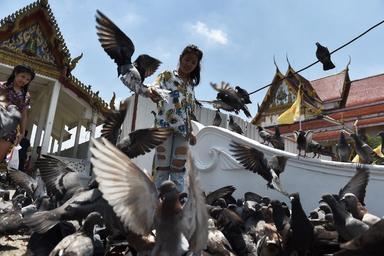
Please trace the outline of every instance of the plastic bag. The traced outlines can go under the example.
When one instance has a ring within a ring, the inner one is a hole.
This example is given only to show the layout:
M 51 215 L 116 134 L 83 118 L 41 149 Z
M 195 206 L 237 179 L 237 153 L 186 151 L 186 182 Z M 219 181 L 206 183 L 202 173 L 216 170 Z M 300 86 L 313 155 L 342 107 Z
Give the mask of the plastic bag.
M 11 168 L 18 170 L 19 164 L 19 150 L 21 147 L 22 146 L 18 145 L 14 147 L 13 147 L 10 153 L 7 158 L 8 162 L 8 167 Z

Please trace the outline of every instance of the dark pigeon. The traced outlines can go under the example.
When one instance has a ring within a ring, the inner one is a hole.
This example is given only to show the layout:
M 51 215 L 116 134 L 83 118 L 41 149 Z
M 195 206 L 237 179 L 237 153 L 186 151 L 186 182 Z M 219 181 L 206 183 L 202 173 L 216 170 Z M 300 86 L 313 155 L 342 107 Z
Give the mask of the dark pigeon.
M 213 123 L 211 123 L 215 126 L 220 126 L 220 125 L 222 121 L 222 119 L 219 111 L 217 110 L 215 114 L 215 116 L 213 120 Z
M 109 18 L 99 11 L 97 9 L 96 21 L 98 26 L 96 26 L 98 38 L 104 50 L 117 65 L 118 76 L 131 72 L 136 79 L 142 83 L 145 78 L 153 74 L 159 66 L 161 62 L 158 60 L 146 54 L 139 55 L 136 60 L 132 63 L 131 58 L 136 48 L 130 38 L 115 25 Z
M 355 150 L 358 155 L 359 155 L 360 161 L 361 162 L 367 164 L 371 164 L 375 161 L 381 161 L 381 159 L 373 150 L 369 145 L 362 140 L 359 136 L 355 134 L 351 134 L 351 136 L 355 142 Z
M 285 149 L 285 145 L 284 140 L 281 136 L 280 131 L 278 126 L 275 126 L 275 132 L 270 139 L 270 142 L 274 148 L 279 149 L 284 151 Z
M 283 172 L 286 164 L 287 158 L 283 156 L 276 156 L 272 157 L 269 161 L 265 158 L 264 153 L 260 151 L 247 145 L 242 144 L 232 141 L 230 145 L 230 150 L 235 158 L 247 169 L 262 176 L 268 183 L 267 184 L 268 187 L 274 189 L 287 196 L 289 194 L 283 190 L 279 179 L 279 175 Z
M 250 119 L 251 115 L 246 105 L 245 104 L 233 88 L 227 83 L 222 82 L 220 85 L 213 83 L 211 83 L 212 88 L 218 91 L 217 97 L 216 98 L 232 107 L 235 111 L 235 113 L 237 113 L 241 110 L 243 111 L 245 115 Z
M 322 46 L 321 44 L 317 42 L 316 45 L 317 46 L 316 55 L 317 59 L 323 64 L 323 69 L 324 71 L 329 70 L 335 68 L 335 66 L 332 62 L 330 53 L 327 47 Z
M 230 117 L 228 126 L 230 129 L 230 130 L 235 132 L 239 134 L 244 134 L 244 133 L 240 126 L 235 122 L 234 121 L 233 117 L 231 115 Z
M 236 86 L 235 89 L 237 94 L 245 104 L 250 104 L 252 103 L 249 97 L 249 93 L 244 89 L 239 86 Z
M 294 134 L 297 145 L 297 150 L 298 148 L 299 152 L 298 156 L 300 157 L 301 155 L 301 151 L 305 150 L 304 151 L 304 156 L 305 158 L 308 149 L 308 145 L 312 140 L 313 133 L 311 130 L 307 131 L 306 131 L 298 130 L 300 131 L 295 131 Z
M 339 161 L 344 162 L 349 162 L 350 157 L 351 153 L 351 147 L 348 143 L 343 132 L 340 132 L 339 142 L 340 143 L 336 144 L 336 150 L 338 157 Z

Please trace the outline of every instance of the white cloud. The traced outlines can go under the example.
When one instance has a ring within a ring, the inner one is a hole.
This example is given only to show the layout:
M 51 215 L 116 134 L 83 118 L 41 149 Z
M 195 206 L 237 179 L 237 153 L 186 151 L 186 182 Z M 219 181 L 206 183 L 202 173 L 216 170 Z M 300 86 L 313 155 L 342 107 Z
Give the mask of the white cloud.
M 208 39 L 220 44 L 224 44 L 223 45 L 227 44 L 228 40 L 227 34 L 223 31 L 219 29 L 214 29 L 210 28 L 204 23 L 200 21 L 197 21 L 196 23 L 192 25 L 192 28 L 194 32 L 207 38 Z

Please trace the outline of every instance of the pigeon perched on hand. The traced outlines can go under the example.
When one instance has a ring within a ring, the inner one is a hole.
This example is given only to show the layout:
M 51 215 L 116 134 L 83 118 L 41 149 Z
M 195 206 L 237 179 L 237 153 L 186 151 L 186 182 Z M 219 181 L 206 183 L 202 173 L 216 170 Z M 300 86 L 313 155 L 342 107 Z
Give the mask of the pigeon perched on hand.
M 316 55 L 317 59 L 323 64 L 323 69 L 324 71 L 329 70 L 335 68 L 335 66 L 332 62 L 330 53 L 327 47 L 322 46 L 321 44 L 317 42 L 316 45 L 317 46 Z
M 145 78 L 152 75 L 157 69 L 161 63 L 160 61 L 146 54 L 139 55 L 133 64 L 131 58 L 136 48 L 130 38 L 115 25 L 109 18 L 99 11 L 97 10 L 96 18 L 97 26 L 96 26 L 98 38 L 104 50 L 117 65 L 117 70 L 118 76 L 122 75 L 121 80 L 128 88 L 136 93 L 145 94 L 149 92 L 148 88 L 143 83 Z M 151 92 L 164 99 L 166 99 L 169 91 L 160 89 L 151 89 Z
M 123 75 L 131 71 L 139 81 L 143 82 L 145 78 L 153 74 L 159 66 L 161 62 L 158 60 L 146 54 L 139 55 L 137 59 L 132 64 L 131 58 L 135 50 L 135 46 L 129 37 L 123 32 L 106 16 L 97 9 L 96 21 L 98 26 L 96 26 L 98 38 L 105 52 L 114 60 L 117 65 L 118 76 Z

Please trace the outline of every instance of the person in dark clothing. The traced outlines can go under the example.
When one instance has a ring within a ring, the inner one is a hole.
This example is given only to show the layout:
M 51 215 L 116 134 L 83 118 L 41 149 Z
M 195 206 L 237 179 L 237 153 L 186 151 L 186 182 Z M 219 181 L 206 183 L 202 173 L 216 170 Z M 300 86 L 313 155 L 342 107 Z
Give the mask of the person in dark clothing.
M 25 164 L 27 159 L 27 153 L 30 146 L 30 141 L 27 137 L 28 132 L 26 129 L 24 136 L 20 141 L 19 143 L 21 147 L 19 150 L 19 169 L 20 171 L 24 171 L 25 168 Z

